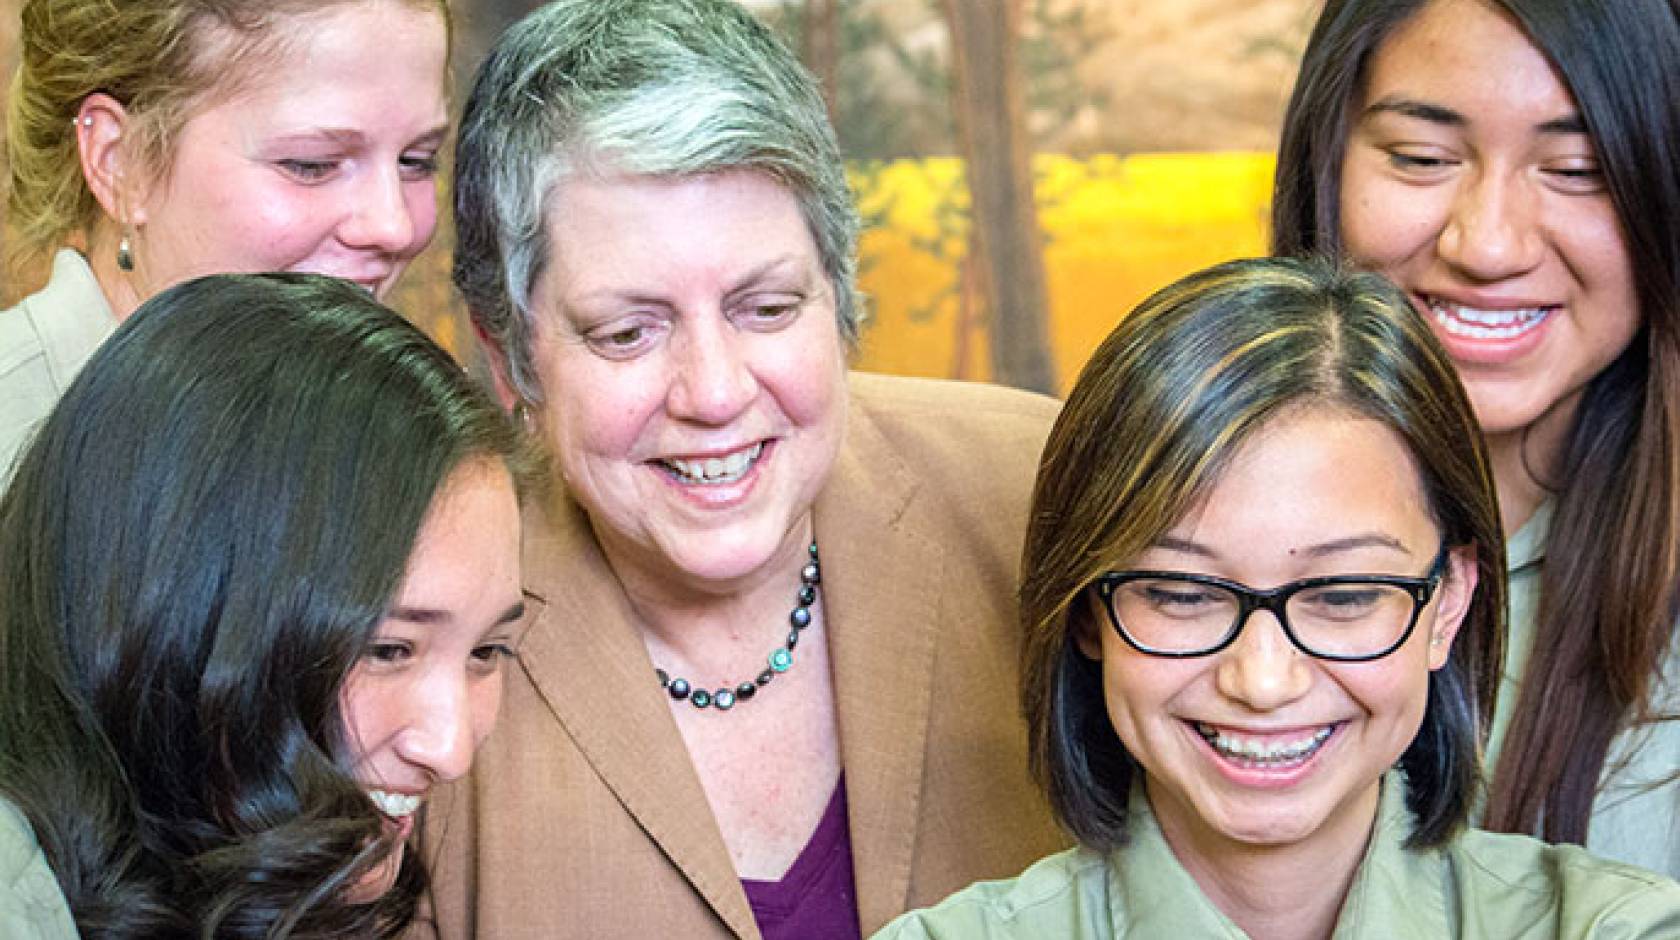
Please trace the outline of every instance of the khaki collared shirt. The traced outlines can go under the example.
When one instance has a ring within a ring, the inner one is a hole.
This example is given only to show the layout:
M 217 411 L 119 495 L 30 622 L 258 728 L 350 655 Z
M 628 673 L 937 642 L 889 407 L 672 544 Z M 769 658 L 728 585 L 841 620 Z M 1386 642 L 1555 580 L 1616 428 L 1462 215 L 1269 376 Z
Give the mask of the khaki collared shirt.
M 55 256 L 50 280 L 44 289 L 0 313 L 0 485 L 10 478 L 12 463 L 43 419 L 47 416 L 86 361 L 115 328 L 118 322 L 83 256 L 71 249 L 61 249 Z
M 76 940 L 78 933 L 65 900 L 27 822 L 11 803 L 0 798 L 0 940 Z
M 1598 859 L 1573 846 L 1550 846 L 1528 837 L 1469 830 L 1438 850 L 1410 851 L 1402 844 L 1413 827 L 1398 774 L 1388 775 L 1373 835 L 1339 916 L 1332 939 L 1401 938 L 1515 940 L 1626 940 L 1680 937 L 1680 885 L 1654 873 Z M 991 940 L 1053 938 L 1140 940 L 1212 938 L 1246 940 L 1247 935 L 1209 901 L 1175 857 L 1144 800 L 1134 795 L 1130 815 L 1132 839 L 1109 857 L 1080 847 L 1046 858 L 1013 880 L 979 883 L 926 910 L 904 915 L 875 936 L 877 940 Z
M 1652 693 L 1652 720 L 1623 730 L 1612 742 L 1600 780 L 1585 845 L 1594 854 L 1640 866 L 1680 879 L 1680 632 L 1676 631 Z M 1548 501 L 1508 540 L 1509 630 L 1502 680 L 1485 765 L 1495 767 L 1521 691 L 1521 680 L 1532 654 L 1542 571 L 1554 505 Z

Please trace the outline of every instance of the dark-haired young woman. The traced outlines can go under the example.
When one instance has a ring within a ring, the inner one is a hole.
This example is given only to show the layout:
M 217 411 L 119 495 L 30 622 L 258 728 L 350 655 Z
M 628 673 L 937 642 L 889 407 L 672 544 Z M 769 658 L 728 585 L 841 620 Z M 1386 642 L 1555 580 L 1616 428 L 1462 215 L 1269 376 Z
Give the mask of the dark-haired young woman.
M 1664 876 L 1523 836 L 1465 829 L 1478 778 L 1479 707 L 1496 693 L 1503 633 L 1502 539 L 1491 474 L 1468 401 L 1424 321 L 1383 278 L 1291 261 L 1261 260 L 1224 264 L 1165 288 L 1124 319 L 1082 372 L 1045 447 L 1023 559 L 1023 702 L 1035 769 L 1059 817 L 1081 846 L 1037 862 L 1014 880 L 978 884 L 888 927 L 878 940 L 1156 940 L 1160 938 L 1519 940 L 1656 940 L 1680 936 L 1680 886 Z
M 1606 855 L 1680 876 L 1680 635 L 1675 628 L 1680 582 L 1680 174 L 1680 8 L 1671 0 L 1329 0 L 1309 44 L 1286 121 L 1276 186 L 1274 240 L 1279 253 L 1339 252 L 1394 279 L 1427 317 L 1468 391 L 1490 451 L 1509 551 L 1511 638 L 1487 756 L 1492 777 L 1484 824 L 1580 844 Z
M 502 669 L 521 623 L 516 432 L 447 354 L 356 286 L 314 275 L 224 275 L 187 282 L 147 301 L 90 360 L 24 453 L 0 505 L 0 937 L 314 938 L 397 935 L 411 919 L 426 876 L 404 843 L 432 784 L 463 775 L 499 708 Z

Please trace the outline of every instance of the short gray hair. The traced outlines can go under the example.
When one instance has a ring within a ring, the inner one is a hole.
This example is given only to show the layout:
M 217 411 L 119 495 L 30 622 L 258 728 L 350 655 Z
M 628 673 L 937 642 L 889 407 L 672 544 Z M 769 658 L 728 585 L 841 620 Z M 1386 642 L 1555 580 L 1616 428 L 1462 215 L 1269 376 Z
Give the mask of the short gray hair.
M 484 337 L 501 348 L 511 389 L 530 402 L 541 398 L 531 361 L 531 291 L 551 252 L 544 211 L 558 184 L 570 175 L 615 172 L 654 176 L 689 176 L 741 168 L 764 173 L 788 189 L 798 202 L 834 292 L 840 334 L 854 342 L 861 313 L 855 284 L 858 219 L 825 105 L 815 81 L 772 33 L 732 0 L 556 0 L 520 20 L 501 37 L 481 67 L 464 110 L 456 156 L 454 200 L 457 242 L 452 275 Z

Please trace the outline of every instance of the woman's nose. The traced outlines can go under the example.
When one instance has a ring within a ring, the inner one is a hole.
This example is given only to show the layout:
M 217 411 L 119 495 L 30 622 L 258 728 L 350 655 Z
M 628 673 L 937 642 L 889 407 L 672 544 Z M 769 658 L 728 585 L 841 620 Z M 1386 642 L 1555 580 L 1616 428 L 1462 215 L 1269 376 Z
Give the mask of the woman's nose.
M 348 247 L 375 250 L 389 254 L 407 254 L 414 244 L 416 228 L 415 221 L 404 190 L 404 182 L 395 171 L 371 174 L 358 185 L 354 204 L 340 229 L 340 240 Z
M 469 769 L 480 737 L 472 693 L 465 680 L 422 683 L 409 696 L 407 721 L 396 742 L 396 749 L 402 760 L 426 770 L 437 780 L 452 780 L 463 776 Z
M 1438 237 L 1437 254 L 1469 280 L 1489 282 L 1520 276 L 1538 266 L 1546 249 L 1539 215 L 1538 198 L 1531 184 L 1514 174 L 1485 171 L 1467 181 L 1450 206 L 1450 214 Z
M 668 406 L 673 416 L 702 424 L 716 426 L 726 425 L 744 412 L 757 395 L 758 384 L 743 346 L 744 341 L 720 314 L 710 314 L 706 319 L 716 321 L 696 324 L 686 330 L 676 346 Z
M 1282 625 L 1272 613 L 1263 610 L 1252 613 L 1234 644 L 1219 654 L 1221 660 L 1216 670 L 1216 683 L 1221 693 L 1256 712 L 1274 710 L 1300 698 L 1310 689 L 1312 681 L 1310 658 L 1294 646 L 1282 629 Z

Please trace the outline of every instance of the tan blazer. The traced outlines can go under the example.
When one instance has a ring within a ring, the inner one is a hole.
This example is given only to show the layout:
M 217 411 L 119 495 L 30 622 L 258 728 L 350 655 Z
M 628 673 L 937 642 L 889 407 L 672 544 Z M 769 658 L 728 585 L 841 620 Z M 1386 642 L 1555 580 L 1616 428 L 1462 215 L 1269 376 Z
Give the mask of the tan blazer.
M 1038 455 L 1058 405 L 1047 398 L 995 387 L 853 374 L 845 444 L 813 513 L 822 550 L 826 628 L 830 645 L 861 925 L 866 936 L 906 909 L 928 905 L 977 879 L 1013 876 L 1033 860 L 1067 845 L 1025 770 L 1024 730 L 1017 708 L 1016 580 L 1025 516 Z M 575 503 L 564 502 L 527 512 L 525 581 L 547 604 L 522 646 L 519 669 L 510 670 L 500 725 L 480 751 L 472 776 L 432 799 L 421 855 L 433 864 L 436 923 L 417 932 L 447 938 L 759 937 L 751 911 L 619 585 Z

